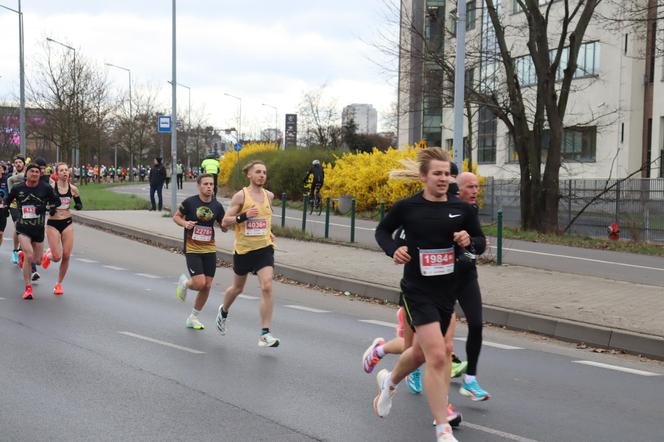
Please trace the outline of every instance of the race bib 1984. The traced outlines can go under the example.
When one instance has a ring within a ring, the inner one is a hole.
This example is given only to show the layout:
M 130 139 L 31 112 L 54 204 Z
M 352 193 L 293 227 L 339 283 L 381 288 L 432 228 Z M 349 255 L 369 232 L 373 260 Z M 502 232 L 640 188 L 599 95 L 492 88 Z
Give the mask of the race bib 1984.
M 455 261 L 454 248 L 448 248 L 444 249 L 422 249 L 419 251 L 419 255 L 421 274 L 424 276 L 438 276 L 450 274 L 454 272 L 454 263 Z

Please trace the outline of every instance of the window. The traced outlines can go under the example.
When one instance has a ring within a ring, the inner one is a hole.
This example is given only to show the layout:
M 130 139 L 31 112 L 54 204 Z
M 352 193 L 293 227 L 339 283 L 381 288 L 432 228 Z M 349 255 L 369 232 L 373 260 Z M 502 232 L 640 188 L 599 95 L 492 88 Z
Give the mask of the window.
M 561 148 L 561 153 L 563 160 L 584 162 L 589 161 L 595 161 L 596 143 L 596 127 L 577 127 L 565 128 L 563 136 L 563 140 Z
M 466 89 L 467 88 L 473 88 L 474 86 L 474 68 L 469 68 L 465 70 L 464 80 Z
M 466 27 L 466 31 L 469 31 L 475 29 L 476 15 L 476 1 L 474 0 L 472 1 L 467 2 L 467 8 Z
M 497 119 L 494 113 L 487 106 L 483 106 L 479 108 L 478 127 L 478 163 L 485 163 L 495 164 L 496 160 Z
M 581 44 L 577 60 L 577 68 L 573 78 L 577 79 L 587 77 L 594 76 L 599 74 L 600 60 L 600 42 L 590 42 Z M 535 71 L 535 66 L 530 54 L 515 58 L 515 68 L 519 81 L 522 86 L 530 86 L 537 83 L 537 75 Z M 567 69 L 569 58 L 569 46 L 562 49 L 560 62 L 556 76 L 556 82 L 563 79 L 565 69 Z M 550 56 L 552 60 L 555 56 L 556 49 L 550 51 Z

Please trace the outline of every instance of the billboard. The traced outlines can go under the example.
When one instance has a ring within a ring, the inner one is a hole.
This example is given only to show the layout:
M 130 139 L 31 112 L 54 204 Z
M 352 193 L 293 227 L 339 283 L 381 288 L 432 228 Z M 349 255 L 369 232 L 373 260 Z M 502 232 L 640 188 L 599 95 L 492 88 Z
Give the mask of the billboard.
M 285 137 L 284 144 L 286 148 L 291 147 L 295 147 L 297 144 L 297 114 L 285 114 Z

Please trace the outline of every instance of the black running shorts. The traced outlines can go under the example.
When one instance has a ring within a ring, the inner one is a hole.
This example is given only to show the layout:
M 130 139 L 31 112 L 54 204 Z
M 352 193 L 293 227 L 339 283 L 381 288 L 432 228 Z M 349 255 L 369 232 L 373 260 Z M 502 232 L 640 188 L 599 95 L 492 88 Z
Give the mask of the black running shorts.
M 12 219 L 14 223 L 20 218 L 20 212 L 18 209 L 14 208 L 9 208 L 9 211 Z
M 416 327 L 436 322 L 440 323 L 441 330 L 444 336 L 450 324 L 452 315 L 454 311 L 452 307 L 443 305 L 433 302 L 425 297 L 419 296 L 410 296 L 405 293 L 401 293 L 400 303 L 403 307 L 406 314 L 406 318 L 412 329 L 416 332 Z
M 40 243 L 44 242 L 45 236 L 45 226 L 37 227 L 29 227 L 23 226 L 16 224 L 16 232 L 20 235 L 24 235 L 30 238 L 32 243 Z
M 274 267 L 274 250 L 273 246 L 268 246 L 263 248 L 251 251 L 245 254 L 240 255 L 235 252 L 233 259 L 233 271 L 239 276 L 243 276 L 249 273 L 255 274 L 264 267 Z
M 6 213 L 4 210 L 6 209 L 0 209 L 0 232 L 4 232 L 5 229 L 7 224 L 7 218 Z
M 217 259 L 216 252 L 210 253 L 186 253 L 185 255 L 187 267 L 191 276 L 204 275 L 208 277 L 214 277 L 216 270 L 216 263 Z

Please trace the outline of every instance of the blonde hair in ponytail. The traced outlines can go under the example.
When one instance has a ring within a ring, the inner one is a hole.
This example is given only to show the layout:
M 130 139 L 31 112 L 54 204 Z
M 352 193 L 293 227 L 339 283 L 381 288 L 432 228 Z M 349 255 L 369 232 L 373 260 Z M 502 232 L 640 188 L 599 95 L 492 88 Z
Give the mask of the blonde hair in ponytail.
M 416 161 L 408 159 L 399 160 L 404 167 L 403 169 L 397 169 L 390 171 L 389 176 L 390 179 L 410 181 L 414 181 L 419 180 L 420 176 L 428 173 L 431 161 L 438 160 L 436 161 L 450 162 L 450 156 L 448 152 L 439 147 L 430 147 L 418 151 L 416 157 Z

